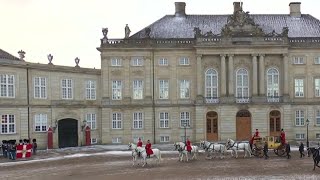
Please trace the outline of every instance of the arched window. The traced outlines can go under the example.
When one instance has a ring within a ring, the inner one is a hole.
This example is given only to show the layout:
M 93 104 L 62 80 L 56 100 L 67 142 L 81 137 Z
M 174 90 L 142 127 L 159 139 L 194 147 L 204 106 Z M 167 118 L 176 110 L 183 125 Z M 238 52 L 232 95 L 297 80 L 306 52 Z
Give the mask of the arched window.
M 248 98 L 249 96 L 249 82 L 248 71 L 246 69 L 242 68 L 238 70 L 237 69 L 236 78 L 236 94 L 238 98 Z
M 279 71 L 275 68 L 270 68 L 269 70 L 268 68 L 267 75 L 267 96 L 270 97 L 278 97 L 279 95 Z
M 216 70 L 212 69 L 208 69 L 205 74 L 205 94 L 206 98 L 217 98 L 218 96 L 218 74 Z

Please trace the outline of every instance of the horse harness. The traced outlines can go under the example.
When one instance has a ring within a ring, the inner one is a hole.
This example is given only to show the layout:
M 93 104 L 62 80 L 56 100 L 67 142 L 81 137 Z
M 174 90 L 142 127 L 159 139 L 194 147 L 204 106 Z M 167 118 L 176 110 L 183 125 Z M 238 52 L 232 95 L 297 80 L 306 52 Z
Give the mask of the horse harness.
M 239 143 L 234 142 L 233 145 L 228 148 L 228 150 L 233 147 L 234 147 L 235 144 L 237 144 L 236 148 L 237 148 L 238 151 L 239 149 L 238 145 L 239 146 Z

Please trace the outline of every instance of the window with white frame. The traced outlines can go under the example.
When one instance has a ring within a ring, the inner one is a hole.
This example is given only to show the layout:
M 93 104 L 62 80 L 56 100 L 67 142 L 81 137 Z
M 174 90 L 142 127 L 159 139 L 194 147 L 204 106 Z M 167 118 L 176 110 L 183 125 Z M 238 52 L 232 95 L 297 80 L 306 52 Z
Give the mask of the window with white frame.
M 169 81 L 167 80 L 159 80 L 159 99 L 168 99 L 169 97 Z
M 112 137 L 112 143 L 118 144 L 122 142 L 122 138 L 120 137 Z
M 206 87 L 205 94 L 206 98 L 217 98 L 218 96 L 218 74 L 216 70 L 214 69 L 208 69 L 205 74 L 205 89 Z
M 180 115 L 180 127 L 185 127 L 183 126 L 190 127 L 190 113 L 188 112 L 181 112 Z
M 190 136 L 186 136 L 185 138 L 185 136 L 181 136 L 181 140 L 182 142 L 186 142 L 186 139 L 190 139 Z
M 97 144 L 98 141 L 97 138 L 91 138 L 91 144 Z
M 9 98 L 15 97 L 15 88 L 14 75 L 2 74 L 0 74 L 0 97 L 11 97 Z
M 316 125 L 320 125 L 320 110 L 317 110 L 316 113 Z
M 132 58 L 132 66 L 143 66 L 143 59 L 142 58 L 134 57 L 136 58 Z
M 304 59 L 304 57 L 293 57 L 293 64 L 305 64 Z
M 111 61 L 111 66 L 121 66 L 121 59 L 117 58 L 112 58 Z
M 142 129 L 143 127 L 143 113 L 141 112 L 134 112 L 133 115 L 133 129 Z
M 295 79 L 295 97 L 304 97 L 304 79 Z
M 86 113 L 86 123 L 90 128 L 91 129 L 96 129 L 97 127 L 97 125 L 96 114 L 92 113 L 88 113 L 87 115 Z
M 72 99 L 73 97 L 72 87 L 73 85 L 72 79 L 62 79 L 62 99 Z
M 181 80 L 180 83 L 180 98 L 182 99 L 186 99 L 190 98 L 190 81 L 188 80 Z
M 46 132 L 47 130 L 47 114 L 36 114 L 35 117 L 35 122 L 34 124 L 35 132 Z
M 320 78 L 316 78 L 315 81 L 315 95 L 316 97 L 320 97 Z
M 305 112 L 302 110 L 296 110 L 295 113 L 295 125 L 298 126 L 304 126 L 305 122 Z
M 133 99 L 143 99 L 143 81 L 141 80 L 134 80 L 133 83 Z
M 169 113 L 167 112 L 160 112 L 159 116 L 160 118 L 160 128 L 169 128 Z
M 89 100 L 95 100 L 96 98 L 96 81 L 92 80 L 88 80 L 87 82 L 86 80 L 86 99 Z
M 112 129 L 122 129 L 122 114 L 120 113 L 113 113 L 112 116 Z
M 249 96 L 249 80 L 248 71 L 246 69 L 242 68 L 238 70 L 236 74 L 236 91 L 237 97 L 242 98 L 248 98 Z
M 168 59 L 166 58 L 160 58 L 159 61 L 159 65 L 162 66 L 168 66 Z
M 180 57 L 179 62 L 180 65 L 189 65 L 190 63 L 189 62 L 189 58 L 187 57 Z
M 15 115 L 6 114 L 2 114 L 4 115 L 1 115 L 1 134 L 12 134 L 16 133 L 16 126 Z
M 320 56 L 316 57 L 314 59 L 314 64 L 320 64 Z
M 296 139 L 302 139 L 300 140 L 305 139 L 305 134 L 303 133 L 297 133 L 296 135 Z
M 169 136 L 160 136 L 160 142 L 162 143 L 169 142 L 170 141 Z
M 276 68 L 272 68 L 267 71 L 267 96 L 270 97 L 278 97 L 279 95 L 279 72 Z
M 112 99 L 115 100 L 121 100 L 122 98 L 122 81 L 114 80 L 116 81 L 112 81 Z
M 320 133 L 316 133 L 316 139 L 320 139 Z
M 46 99 L 47 98 L 46 83 L 46 78 L 44 77 L 35 77 L 34 80 L 34 98 L 42 99 Z
M 133 142 L 136 143 L 138 142 L 139 138 L 140 138 L 142 142 L 144 141 L 144 137 L 142 136 L 134 136 L 133 138 Z

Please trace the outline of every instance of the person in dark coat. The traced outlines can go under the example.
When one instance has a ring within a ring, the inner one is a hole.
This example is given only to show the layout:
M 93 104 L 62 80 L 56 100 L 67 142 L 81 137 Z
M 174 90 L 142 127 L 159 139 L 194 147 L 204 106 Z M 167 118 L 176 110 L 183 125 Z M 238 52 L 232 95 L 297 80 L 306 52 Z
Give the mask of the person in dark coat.
M 286 144 L 286 149 L 287 159 L 290 159 L 291 157 L 290 153 L 291 151 L 290 145 L 288 141 Z
M 303 142 L 301 142 L 299 147 L 300 157 L 301 158 L 305 156 L 304 151 L 304 146 Z
M 268 153 L 268 144 L 269 143 L 265 142 L 263 150 L 265 158 L 266 159 L 268 159 L 269 158 Z
M 36 139 L 33 139 L 32 142 L 33 142 L 32 145 L 33 154 L 36 155 L 37 149 L 37 144 Z

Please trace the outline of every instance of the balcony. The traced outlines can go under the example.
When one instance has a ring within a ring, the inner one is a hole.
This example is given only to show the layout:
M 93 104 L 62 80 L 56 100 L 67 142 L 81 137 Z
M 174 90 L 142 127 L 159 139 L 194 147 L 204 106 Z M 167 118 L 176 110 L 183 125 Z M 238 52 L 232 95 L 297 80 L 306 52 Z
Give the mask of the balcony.
M 219 103 L 219 97 L 206 97 L 205 100 L 206 103 L 209 104 L 215 104 Z
M 270 103 L 278 103 L 282 101 L 282 98 L 279 96 L 267 96 L 267 102 Z
M 250 98 L 248 97 L 236 97 L 236 103 L 250 103 Z

